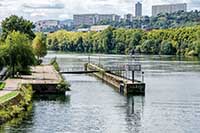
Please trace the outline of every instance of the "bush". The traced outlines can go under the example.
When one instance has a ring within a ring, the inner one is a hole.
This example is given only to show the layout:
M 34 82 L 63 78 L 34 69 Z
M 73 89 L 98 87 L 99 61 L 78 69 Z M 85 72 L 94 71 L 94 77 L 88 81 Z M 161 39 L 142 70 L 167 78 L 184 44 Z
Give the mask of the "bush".
M 0 90 L 3 90 L 5 86 L 5 83 L 4 82 L 0 82 Z
M 57 62 L 57 61 L 56 57 L 52 59 L 50 64 L 53 65 L 57 72 L 58 71 L 59 73 L 60 69 L 60 68 Z
M 14 95 L 19 96 L 17 95 L 21 96 L 19 103 L 12 105 L 14 104 L 8 101 L 8 103 L 2 107 L 1 105 L 0 116 L 0 124 L 4 123 L 5 122 L 14 118 L 20 117 L 19 116 L 22 111 L 26 111 L 31 102 L 32 98 L 32 92 L 33 94 L 32 87 L 29 85 L 22 85 L 20 88 L 20 92 L 15 92 L 18 93 Z M 11 97 L 13 97 L 14 94 L 10 96 Z
M 168 41 L 163 41 L 161 45 L 160 53 L 164 55 L 174 55 L 175 53 L 175 49 L 173 47 L 172 43 Z
M 57 89 L 62 92 L 69 91 L 70 91 L 69 86 L 70 88 L 70 84 L 63 80 L 61 80 L 61 82 L 57 85 Z

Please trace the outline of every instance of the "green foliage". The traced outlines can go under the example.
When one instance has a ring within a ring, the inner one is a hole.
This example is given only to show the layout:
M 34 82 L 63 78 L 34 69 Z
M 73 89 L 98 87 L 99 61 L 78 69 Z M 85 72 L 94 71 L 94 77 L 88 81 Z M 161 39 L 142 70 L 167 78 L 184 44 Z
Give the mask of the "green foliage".
M 6 65 L 9 65 L 12 69 L 13 77 L 16 70 L 20 72 L 25 70 L 29 70 L 28 67 L 35 64 L 35 56 L 33 52 L 33 50 L 30 44 L 30 41 L 25 34 L 21 34 L 18 32 L 11 32 L 13 33 L 9 34 L 5 42 L 6 42 L 5 50 L 6 55 L 4 56 L 4 60 L 7 60 Z
M 16 92 L 16 91 L 10 93 L 2 97 L 0 97 L 0 104 L 1 102 L 0 111 L 0 124 L 1 124 L 7 121 L 17 117 L 21 115 L 19 114 L 23 112 L 21 111 L 27 110 L 28 107 L 31 101 L 32 97 L 32 93 L 33 93 L 31 85 L 24 85 L 20 87 L 19 91 Z M 18 98 L 20 98 L 18 103 L 15 103 L 11 102 L 11 99 L 18 97 L 16 96 L 21 96 Z M 6 105 L 5 103 L 6 101 Z
M 194 27 L 189 27 L 169 29 L 154 30 L 147 32 L 141 30 L 135 29 L 125 29 L 121 28 L 117 29 L 109 28 L 104 31 L 100 32 L 90 32 L 86 33 L 76 32 L 70 32 L 62 30 L 52 33 L 47 36 L 47 45 L 50 50 L 60 50 L 69 52 L 94 53 L 120 54 L 129 54 L 135 52 L 143 53 L 148 54 L 165 54 L 169 55 L 169 54 L 173 55 L 177 54 L 178 55 L 199 55 L 199 35 L 198 31 L 200 31 L 200 26 L 192 26 Z
M 15 15 L 13 15 L 9 17 L 2 21 L 2 39 L 5 40 L 9 34 L 13 32 L 13 31 L 17 31 L 21 33 L 25 34 L 29 37 L 28 38 L 32 40 L 35 36 L 34 32 L 32 30 L 34 27 L 33 23 L 27 20 L 23 19 L 23 17 L 19 17 Z
M 53 65 L 57 72 L 61 71 L 60 70 L 60 68 L 57 62 L 57 59 L 55 58 L 53 58 L 50 63 L 52 65 Z
M 174 50 L 172 43 L 168 41 L 163 41 L 161 45 L 161 51 L 160 49 L 161 54 L 166 55 L 173 55 L 175 53 Z
M 4 82 L 0 82 L 0 90 L 3 90 L 6 84 Z
M 6 55 L 7 56 L 8 55 L 7 50 L 7 46 L 4 44 L 0 44 L 0 71 L 3 67 L 3 65 L 4 67 L 7 61 Z
M 45 35 L 41 33 L 38 33 L 33 41 L 33 43 L 32 44 L 34 53 L 38 58 L 39 60 L 42 56 L 43 57 L 47 54 L 46 39 Z
M 17 96 L 19 93 L 18 91 L 14 91 L 12 92 L 11 92 L 5 95 L 0 97 L 0 102 L 1 104 L 8 101 L 13 98 Z
M 65 81 L 66 80 L 60 80 L 62 81 L 58 84 L 56 89 L 57 89 L 62 92 L 69 91 L 70 91 L 69 87 L 70 89 L 70 84 Z
M 151 39 L 153 40 L 149 40 L 143 41 L 145 42 L 141 45 L 140 50 L 141 53 L 150 54 L 158 54 L 159 50 L 159 45 L 156 40 Z
M 59 75 L 63 78 L 62 79 L 59 84 L 58 84 L 56 89 L 60 91 L 61 92 L 70 91 L 69 87 L 70 89 L 70 84 L 66 81 L 64 79 L 62 76 L 63 75 Z M 53 65 L 57 72 L 61 71 L 60 70 L 60 68 L 57 62 L 56 58 L 54 58 L 52 59 L 50 64 Z

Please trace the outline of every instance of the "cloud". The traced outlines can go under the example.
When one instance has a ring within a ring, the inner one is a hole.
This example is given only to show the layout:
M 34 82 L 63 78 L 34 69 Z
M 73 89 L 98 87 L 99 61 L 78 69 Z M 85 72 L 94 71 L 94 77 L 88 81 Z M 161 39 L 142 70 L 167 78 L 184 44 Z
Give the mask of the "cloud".
M 34 17 L 44 17 L 48 15 L 44 13 L 31 13 L 31 15 L 29 16 Z
M 36 9 L 61 9 L 65 8 L 65 5 L 61 3 L 54 3 L 52 4 L 24 4 L 21 6 L 25 8 Z

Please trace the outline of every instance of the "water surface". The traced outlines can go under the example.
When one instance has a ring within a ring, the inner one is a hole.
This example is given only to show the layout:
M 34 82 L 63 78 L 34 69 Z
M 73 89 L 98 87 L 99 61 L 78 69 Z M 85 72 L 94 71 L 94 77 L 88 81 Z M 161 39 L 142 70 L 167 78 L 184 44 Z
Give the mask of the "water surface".
M 1 132 L 32 133 L 52 133 L 56 132 L 83 133 L 125 133 L 142 132 L 149 133 L 170 132 L 175 133 L 190 132 L 200 132 L 200 79 L 200 60 L 197 58 L 181 58 L 169 56 L 140 56 L 139 61 L 142 65 L 145 74 L 146 90 L 146 96 L 124 96 L 115 91 L 112 87 L 104 83 L 100 80 L 88 75 L 63 75 L 71 84 L 71 96 L 42 96 L 34 98 L 32 110 L 19 122 L 9 123 L 1 127 Z M 78 66 L 82 65 L 88 61 L 88 55 L 58 53 L 50 52 L 45 59 L 45 62 L 56 56 L 61 67 L 65 68 L 69 66 Z M 121 64 L 133 61 L 130 57 L 117 55 L 90 55 L 93 62 L 105 64 L 114 64 L 121 63 Z M 137 79 L 141 79 L 141 73 L 137 73 Z

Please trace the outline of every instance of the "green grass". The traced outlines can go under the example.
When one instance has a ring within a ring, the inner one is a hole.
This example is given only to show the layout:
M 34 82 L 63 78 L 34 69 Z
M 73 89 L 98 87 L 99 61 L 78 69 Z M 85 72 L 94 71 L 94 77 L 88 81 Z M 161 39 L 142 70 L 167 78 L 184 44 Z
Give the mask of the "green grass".
M 0 103 L 3 103 L 10 100 L 11 99 L 17 96 L 19 93 L 18 91 L 14 91 L 12 92 L 11 92 L 5 95 L 0 97 Z
M 0 83 L 0 90 L 3 90 L 5 86 L 5 83 L 1 82 Z

